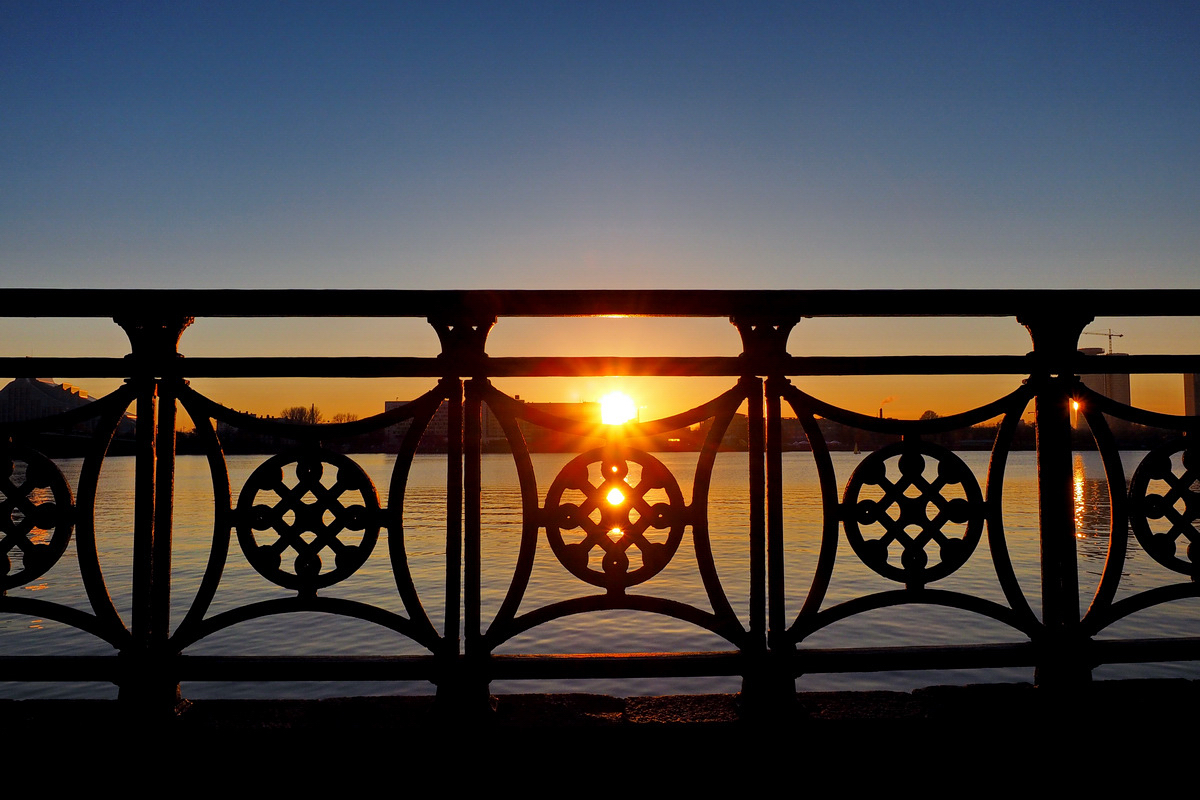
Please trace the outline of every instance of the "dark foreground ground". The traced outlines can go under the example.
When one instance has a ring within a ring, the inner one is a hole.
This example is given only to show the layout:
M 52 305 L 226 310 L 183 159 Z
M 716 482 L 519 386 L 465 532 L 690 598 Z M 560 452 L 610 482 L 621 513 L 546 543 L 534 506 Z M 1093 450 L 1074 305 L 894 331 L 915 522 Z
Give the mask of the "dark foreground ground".
M 884 691 L 801 693 L 793 701 L 758 709 L 744 707 L 736 694 L 617 698 L 592 694 L 504 695 L 492 698 L 493 709 L 447 709 L 430 697 L 368 697 L 315 700 L 203 700 L 186 704 L 178 714 L 135 714 L 113 701 L 0 701 L 0 729 L 27 742 L 69 742 L 95 752 L 169 749 L 201 754 L 238 746 L 267 751 L 276 746 L 289 750 L 303 763 L 304 753 L 344 753 L 383 748 L 410 755 L 490 752 L 562 753 L 608 740 L 645 746 L 698 744 L 717 753 L 771 747 L 813 752 L 879 748 L 889 761 L 918 754 L 926 761 L 983 746 L 1019 746 L 1031 754 L 1048 749 L 1115 747 L 1119 753 L 1172 742 L 1191 750 L 1200 706 L 1200 682 L 1184 680 L 1097 681 L 1079 690 L 1057 691 L 1025 684 L 935 686 L 908 693 Z
M 925 800 L 934 798 L 1169 797 L 1194 784 L 1197 713 L 1200 709 L 1200 681 L 1127 681 L 1096 683 L 1075 694 L 1054 693 L 1025 684 L 932 687 L 910 693 L 882 692 L 807 693 L 764 712 L 749 715 L 733 694 L 621 698 L 581 694 L 500 696 L 493 711 L 462 713 L 438 708 L 432 698 L 350 698 L 312 701 L 197 701 L 177 716 L 131 716 L 112 701 L 0 701 L 3 784 L 13 796 L 190 798 L 396 796 L 451 798 L 613 797 L 693 798 L 789 795 L 855 800 Z

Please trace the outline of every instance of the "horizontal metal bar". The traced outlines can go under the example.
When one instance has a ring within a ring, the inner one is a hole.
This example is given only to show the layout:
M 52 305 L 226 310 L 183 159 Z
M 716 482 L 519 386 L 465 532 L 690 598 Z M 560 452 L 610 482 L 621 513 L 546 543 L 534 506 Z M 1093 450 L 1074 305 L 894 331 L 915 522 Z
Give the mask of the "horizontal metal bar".
M 1200 660 L 1200 637 L 1176 637 L 1178 638 L 1122 640 L 1092 640 L 1089 645 L 1096 664 L 1129 663 L 1143 663 Z
M 0 357 L 0 377 L 31 377 L 68 376 L 74 378 L 128 378 L 132 371 L 132 362 L 124 358 L 50 357 Z
M 127 665 L 117 655 L 107 656 L 0 656 L 0 681 L 54 682 L 70 681 L 116 683 Z
M 1037 650 L 1031 642 L 977 645 L 822 649 L 800 648 L 791 659 L 792 671 L 795 676 L 808 673 L 873 672 L 901 670 L 962 669 L 1035 666 L 1037 662 Z
M 949 356 L 788 356 L 776 358 L 744 359 L 740 357 L 597 357 L 556 358 L 512 357 L 487 359 L 483 374 L 500 377 L 534 376 L 543 377 L 569 377 L 587 375 L 655 376 L 726 376 L 782 374 L 792 376 L 976 374 L 1008 374 L 1027 375 L 1036 364 L 1027 356 Z M 1200 367 L 1200 356 L 1194 361 Z
M 264 657 L 238 656 L 179 656 L 164 664 L 164 673 L 182 681 L 389 681 L 434 680 L 447 665 L 432 655 L 428 656 Z M 745 668 L 745 657 L 737 653 L 710 653 L 547 655 L 491 656 L 486 666 L 493 679 L 656 677 L 738 676 Z M 127 666 L 116 656 L 94 657 L 76 656 L 0 656 L 0 680 L 31 681 L 95 681 L 116 683 Z
M 1094 374 L 1098 373 L 1121 374 L 1167 374 L 1200 372 L 1200 355 L 1114 355 L 1079 356 L 1075 365 L 1077 374 Z
M 746 668 L 746 656 L 735 652 L 692 652 L 688 653 L 590 654 L 550 655 L 493 655 L 487 661 L 485 668 L 492 680 L 505 679 L 562 679 L 664 677 L 740 676 Z
M 790 356 L 777 359 L 748 361 L 736 356 L 688 357 L 497 357 L 478 362 L 450 362 L 434 357 L 186 357 L 173 364 L 177 375 L 190 378 L 301 377 L 356 378 L 473 376 L 510 377 L 642 376 L 665 377 L 731 376 L 779 374 L 799 376 L 937 375 L 1027 375 L 1038 366 L 1030 356 L 985 355 L 942 355 L 934 356 Z M 0 358 L 0 377 L 67 376 L 71 377 L 126 378 L 134 372 L 134 364 L 127 359 L 107 358 L 38 357 L 32 358 Z M 1200 372 L 1200 356 L 1189 355 L 1085 356 L 1074 363 L 1078 373 L 1173 374 Z
M 260 657 L 242 656 L 179 656 L 171 662 L 170 668 L 174 677 L 180 680 L 225 681 L 334 681 L 349 680 L 386 681 L 433 680 L 446 665 L 431 655 L 419 656 Z
M 793 673 L 797 675 L 808 673 L 872 672 L 899 670 L 962 669 L 1035 666 L 1037 662 L 1037 649 L 1033 643 L 1022 643 L 981 645 L 826 649 L 802 648 L 792 657 Z M 1094 664 L 1139 663 L 1200 660 L 1200 637 L 1181 637 L 1168 639 L 1108 640 L 1094 640 L 1087 645 Z
M 498 316 L 539 317 L 622 315 L 721 317 L 901 317 L 905 316 L 972 317 L 1033 315 L 1066 308 L 1085 309 L 1097 316 L 1192 316 L 1200 306 L 1200 290 L 1127 289 L 1123 290 L 464 290 L 423 291 L 399 290 L 305 290 L 27 289 L 0 289 L 0 317 L 37 317 L 188 316 L 201 317 L 479 317 Z
M 181 680 L 228 681 L 434 680 L 445 665 L 432 656 L 356 657 L 259 657 L 181 656 L 170 661 L 170 672 Z M 530 655 L 492 655 L 485 666 L 492 679 L 557 679 L 740 676 L 746 668 L 746 656 L 736 652 L 694 652 L 690 653 Z M 803 647 L 791 657 L 792 674 L 877 672 L 881 671 L 1029 667 L 1038 663 L 1036 646 L 1027 642 L 980 645 L 820 649 Z M 117 656 L 0 656 L 0 680 L 117 682 L 124 667 Z M 1088 646 L 1097 664 L 1162 662 L 1200 659 L 1200 636 L 1157 640 L 1092 641 Z
M 162 663 L 164 673 L 177 680 L 232 681 L 325 681 L 348 680 L 384 681 L 434 680 L 440 667 L 433 656 L 356 657 L 267 657 L 179 656 Z M 117 656 L 0 656 L 0 681 L 52 682 L 69 681 L 117 683 L 131 665 Z

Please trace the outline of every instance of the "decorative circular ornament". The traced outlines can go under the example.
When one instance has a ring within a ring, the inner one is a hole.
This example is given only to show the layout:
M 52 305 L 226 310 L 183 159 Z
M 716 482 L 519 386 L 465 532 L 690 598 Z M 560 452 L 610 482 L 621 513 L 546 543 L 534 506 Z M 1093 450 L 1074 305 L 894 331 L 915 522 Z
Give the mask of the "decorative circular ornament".
M 552 551 L 565 568 L 583 581 L 617 592 L 650 579 L 664 568 L 678 549 L 689 516 L 677 481 L 664 465 L 648 453 L 630 449 L 597 448 L 578 456 L 561 470 L 548 491 L 545 508 L 546 529 Z M 646 535 L 650 528 L 667 531 L 665 541 L 653 541 Z M 582 530 L 582 541 L 568 542 L 564 539 L 563 531 Z M 583 495 L 579 503 L 562 502 L 566 492 L 575 492 Z M 668 502 L 652 502 L 646 498 L 658 489 Z M 630 464 L 640 467 L 640 476 L 630 483 Z M 599 463 L 599 480 L 591 478 L 592 467 Z M 599 557 L 599 570 L 591 564 L 594 550 Z M 640 566 L 632 563 L 640 557 Z
M 980 488 L 972 472 L 960 458 L 945 448 L 922 440 L 889 445 L 867 456 L 853 473 L 847 484 L 843 501 L 844 524 L 850 545 L 865 564 L 883 577 L 913 585 L 923 585 L 949 575 L 967 561 L 981 538 L 985 511 Z M 889 562 L 890 550 L 897 543 L 900 547 L 900 566 Z M 876 538 L 864 538 L 863 527 L 881 527 L 882 533 Z M 964 526 L 962 535 L 948 536 L 946 529 L 951 524 Z M 926 477 L 927 458 L 934 462 L 936 469 L 932 480 Z M 930 564 L 929 544 L 938 544 L 937 561 Z M 945 490 L 958 487 L 957 496 L 946 497 Z M 898 478 L 889 478 L 889 471 Z
M 1152 450 L 1141 462 L 1135 472 L 1129 488 L 1129 522 L 1137 540 L 1154 560 L 1171 570 L 1194 577 L 1200 574 L 1200 529 L 1196 526 L 1200 516 L 1200 448 L 1190 443 L 1177 441 Z M 1186 541 L 1185 560 L 1178 552 L 1181 539 Z M 1180 453 L 1181 472 L 1177 473 L 1174 457 Z M 1151 521 L 1162 521 L 1158 526 L 1152 526 Z
M 74 509 L 71 491 L 60 470 L 49 458 L 30 448 L 0 442 L 0 588 L 5 590 L 27 584 L 47 572 L 64 553 L 73 529 Z M 15 555 L 19 558 L 20 566 L 14 570 Z
M 325 451 L 304 455 L 278 454 L 260 465 L 244 483 L 236 511 L 238 542 L 253 568 L 269 580 L 283 587 L 310 593 L 348 578 L 368 559 L 379 533 L 380 506 L 374 485 L 358 464 L 343 455 Z M 322 480 L 328 466 L 333 466 L 335 479 L 328 487 Z

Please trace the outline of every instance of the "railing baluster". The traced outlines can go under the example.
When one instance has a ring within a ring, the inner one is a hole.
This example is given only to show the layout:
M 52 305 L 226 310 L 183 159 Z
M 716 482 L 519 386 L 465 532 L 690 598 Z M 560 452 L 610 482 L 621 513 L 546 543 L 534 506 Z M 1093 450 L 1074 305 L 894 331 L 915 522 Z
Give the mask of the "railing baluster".
M 773 655 L 778 656 L 780 647 L 790 649 L 781 635 L 786 629 L 783 524 L 782 444 L 781 401 L 778 383 L 783 379 L 772 377 L 766 381 L 766 467 L 767 531 L 768 639 L 768 646 Z M 786 664 L 781 664 L 780 668 L 786 670 Z
M 766 416 L 764 420 L 764 381 L 756 376 L 766 376 L 772 381 L 782 377 L 783 365 L 788 360 L 787 343 L 791 331 L 798 321 L 795 317 L 751 317 L 730 318 L 742 338 L 743 351 L 740 357 L 745 365 L 743 383 L 747 386 L 750 505 L 750 632 L 757 651 L 749 654 L 748 670 L 752 670 L 753 678 L 743 677 L 743 696 L 756 711 L 785 708 L 794 696 L 794 683 L 787 669 L 786 657 L 768 645 L 768 590 L 771 594 L 771 631 L 783 631 L 783 594 L 781 549 L 782 539 L 781 445 L 780 407 L 778 394 L 766 398 Z M 768 556 L 772 559 L 772 570 L 768 580 Z
M 131 607 L 129 624 L 133 637 L 134 653 L 123 653 L 131 670 L 128 680 L 120 686 L 120 699 L 133 701 L 146 680 L 143 672 L 147 655 L 152 645 L 152 613 L 155 504 L 156 412 L 156 385 L 152 377 L 140 376 L 130 380 L 137 386 L 134 485 L 133 548 L 131 582 Z
M 482 414 L 481 391 L 486 382 L 486 339 L 496 320 L 494 316 L 448 315 L 428 318 L 439 337 L 444 374 L 448 378 L 469 377 L 461 401 L 460 411 L 451 410 L 451 430 L 455 414 L 461 413 L 461 482 L 454 475 L 448 478 L 448 491 L 455 492 L 461 487 L 463 502 L 447 502 L 447 514 L 457 516 L 454 506 L 461 512 L 462 522 L 447 520 L 447 565 L 450 570 L 451 552 L 455 552 L 453 569 L 457 570 L 459 544 L 449 542 L 461 533 L 463 657 L 449 675 L 443 671 L 438 694 L 443 705 L 469 714 L 488 708 L 487 654 L 482 646 L 481 595 L 481 526 Z M 447 589 L 447 616 L 458 613 L 457 590 L 452 598 Z
M 446 532 L 445 646 L 442 674 L 452 674 L 460 653 L 461 640 L 462 552 L 463 530 L 463 447 L 464 441 L 463 390 L 461 381 L 454 379 L 453 389 L 445 401 L 448 405 Z
M 138 386 L 135 479 L 134 543 L 131 624 L 135 652 L 122 654 L 129 662 L 120 691 L 121 700 L 152 714 L 171 710 L 180 700 L 178 682 L 172 674 L 169 655 L 171 569 L 176 407 L 175 386 L 179 338 L 193 318 L 181 316 L 123 317 L 115 320 L 128 334 L 131 346 L 131 381 Z
M 1031 379 L 1041 382 L 1035 400 L 1035 411 L 1041 550 L 1041 569 L 1044 640 L 1041 659 L 1035 674 L 1035 682 L 1044 686 L 1070 685 L 1090 679 L 1090 670 L 1084 661 L 1084 643 L 1081 639 L 1073 491 L 1071 430 L 1069 406 L 1075 381 L 1072 369 L 1082 329 L 1093 320 L 1091 316 L 1055 309 L 1049 313 L 1019 316 L 1018 320 L 1027 327 L 1033 340 L 1037 371 Z
M 467 383 L 463 415 L 464 447 L 463 486 L 465 500 L 463 615 L 466 662 L 465 686 L 459 690 L 471 695 L 459 699 L 469 703 L 480 687 L 486 701 L 488 679 L 482 672 L 485 667 L 483 662 L 487 654 L 483 652 L 481 621 L 481 519 L 482 515 L 481 500 L 482 489 L 481 468 L 481 419 L 480 382 L 473 379 Z
M 751 388 L 748 398 L 748 457 L 750 514 L 749 525 L 750 548 L 749 559 L 750 586 L 749 625 L 753 640 L 757 643 L 765 646 L 766 626 L 766 552 L 765 507 L 764 444 L 763 383 L 759 378 L 746 381 L 747 388 Z

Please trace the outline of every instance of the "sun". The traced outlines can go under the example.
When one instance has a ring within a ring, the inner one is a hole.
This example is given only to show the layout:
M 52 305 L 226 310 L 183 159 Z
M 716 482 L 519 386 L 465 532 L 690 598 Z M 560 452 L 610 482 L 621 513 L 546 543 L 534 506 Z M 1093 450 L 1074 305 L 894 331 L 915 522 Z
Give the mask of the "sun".
M 622 392 L 614 391 L 600 398 L 602 423 L 609 425 L 620 425 L 634 419 L 637 415 L 637 408 L 632 398 Z

